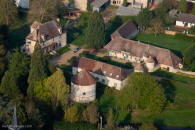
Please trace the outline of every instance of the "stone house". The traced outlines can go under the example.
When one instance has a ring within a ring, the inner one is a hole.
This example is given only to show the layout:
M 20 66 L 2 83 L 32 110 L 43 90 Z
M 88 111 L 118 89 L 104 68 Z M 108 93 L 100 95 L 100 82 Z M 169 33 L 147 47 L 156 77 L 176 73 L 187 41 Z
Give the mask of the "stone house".
M 176 25 L 174 26 L 182 28 L 186 29 L 184 28 L 189 28 L 195 26 L 195 15 L 185 13 L 181 13 L 177 15 L 179 16 L 176 18 Z
M 137 26 L 130 20 L 128 21 L 119 27 L 115 32 L 111 34 L 111 39 L 113 40 L 119 37 L 124 37 L 122 38 L 130 39 L 136 36 L 139 31 L 137 28 Z
M 42 48 L 44 53 L 49 53 L 53 51 L 57 50 L 65 46 L 66 46 L 66 30 L 62 29 L 63 28 L 59 25 L 59 21 L 57 20 L 53 20 L 48 22 L 47 22 L 43 24 L 36 21 L 31 25 L 30 29 L 30 33 L 26 38 L 26 42 L 21 48 L 24 52 L 28 54 L 32 54 L 34 50 L 34 47 L 36 43 L 40 43 L 40 44 Z
M 134 8 L 147 8 L 149 4 L 149 0 L 127 0 L 127 4 Z M 123 5 L 124 1 L 125 0 L 110 0 L 110 4 L 113 5 L 119 6 Z
M 80 58 L 73 64 L 72 71 L 73 75 L 75 75 L 84 69 L 85 69 L 93 76 L 96 81 L 106 85 L 110 87 L 113 87 L 117 89 L 117 90 L 121 90 L 123 87 L 128 75 L 129 74 L 133 72 L 133 70 L 126 69 L 112 65 L 102 62 L 94 60 L 87 58 Z
M 119 58 L 117 59 L 122 59 L 128 61 L 126 62 L 144 63 L 144 68 L 147 69 L 148 72 L 152 72 L 159 68 L 165 69 L 171 72 L 175 72 L 177 68 L 178 69 L 179 69 L 183 68 L 182 59 L 181 59 L 169 50 L 167 49 L 157 47 L 147 44 L 142 43 L 138 41 L 134 41 L 126 39 L 121 37 L 117 37 L 107 44 L 104 48 L 107 49 L 108 53 L 109 56 Z
M 92 75 L 85 69 L 84 69 L 77 74 L 72 77 L 71 82 L 71 99 L 77 102 L 83 103 L 87 103 L 95 100 L 96 98 L 96 82 Z

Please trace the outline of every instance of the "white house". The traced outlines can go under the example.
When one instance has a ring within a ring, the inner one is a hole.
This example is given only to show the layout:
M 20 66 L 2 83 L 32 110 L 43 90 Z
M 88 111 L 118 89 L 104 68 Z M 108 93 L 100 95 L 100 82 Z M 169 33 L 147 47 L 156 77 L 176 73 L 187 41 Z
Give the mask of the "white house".
M 127 4 L 134 8 L 147 8 L 148 6 L 150 1 L 148 0 L 127 0 Z M 113 5 L 119 6 L 123 5 L 124 1 L 125 0 L 110 0 L 110 4 Z
M 176 21 L 176 27 L 187 28 L 191 28 L 189 27 L 195 26 L 195 15 L 184 13 L 180 13 L 177 18 Z
M 59 21 L 57 20 L 53 20 L 48 22 L 47 22 L 43 24 L 36 21 L 31 25 L 30 29 L 30 33 L 26 38 L 26 43 L 21 48 L 24 52 L 28 54 L 32 54 L 34 50 L 34 47 L 36 43 L 40 43 L 40 44 L 42 48 L 44 53 L 49 53 L 53 51 L 57 50 L 65 46 L 66 46 L 66 30 L 63 30 L 61 26 L 59 25 Z
M 126 69 L 112 65 L 102 62 L 94 60 L 87 58 L 79 58 L 73 65 L 72 72 L 73 70 L 73 75 L 77 75 L 76 74 L 84 69 L 85 69 L 93 76 L 96 81 L 106 85 L 110 87 L 113 87 L 117 89 L 117 90 L 121 90 L 123 87 L 127 78 L 128 74 L 132 73 L 134 71 L 132 70 Z
M 86 103 L 91 102 L 95 100 L 96 98 L 96 82 L 92 75 L 85 69 L 83 69 L 83 70 L 79 72 L 80 73 L 74 75 L 71 80 L 71 96 L 72 100 L 77 101 L 75 102 Z
M 17 8 L 18 7 L 20 7 L 25 9 L 29 9 L 29 0 L 15 0 Z

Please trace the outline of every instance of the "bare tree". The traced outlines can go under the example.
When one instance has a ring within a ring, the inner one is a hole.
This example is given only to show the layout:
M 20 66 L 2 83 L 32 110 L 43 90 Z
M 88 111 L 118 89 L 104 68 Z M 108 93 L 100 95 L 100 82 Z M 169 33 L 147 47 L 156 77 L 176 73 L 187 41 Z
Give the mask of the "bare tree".
M 32 0 L 30 4 L 30 9 L 28 17 L 30 21 L 38 20 L 40 22 L 46 21 L 50 19 L 55 18 L 57 15 L 57 7 L 56 9 L 57 3 L 60 0 Z
M 14 2 L 14 0 L 0 0 L 0 23 L 8 25 L 10 24 L 10 21 L 14 21 L 15 18 L 16 20 L 17 12 L 17 8 Z

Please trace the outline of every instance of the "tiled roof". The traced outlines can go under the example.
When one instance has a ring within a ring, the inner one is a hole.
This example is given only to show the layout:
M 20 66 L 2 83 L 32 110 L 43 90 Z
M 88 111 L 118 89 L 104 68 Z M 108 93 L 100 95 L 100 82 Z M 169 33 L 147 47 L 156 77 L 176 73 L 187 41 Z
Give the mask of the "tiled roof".
M 180 13 L 177 18 L 176 21 L 180 21 L 190 23 L 195 23 L 195 15 L 183 13 Z
M 31 27 L 36 28 L 36 31 L 33 32 L 29 34 L 26 38 L 27 39 L 35 41 L 43 42 L 45 40 L 41 37 L 44 36 L 46 38 L 45 41 L 49 40 L 56 37 L 60 35 L 60 33 L 58 29 L 60 28 L 62 27 L 60 27 L 58 22 L 54 20 L 47 22 L 43 24 L 41 24 L 35 21 L 31 26 Z M 37 37 L 34 37 L 34 35 L 37 35 Z
M 118 80 L 122 81 L 122 80 L 126 79 L 127 75 L 132 72 L 132 70 L 126 69 L 116 66 L 112 65 L 102 62 L 94 60 L 87 58 L 80 58 L 72 65 L 75 67 L 81 68 L 82 69 L 86 69 L 87 71 L 95 73 L 101 75 L 112 78 Z
M 99 8 L 105 4 L 105 3 L 109 1 L 110 0 L 96 0 L 91 3 L 94 7 Z
M 160 64 L 163 64 L 168 66 L 177 67 L 179 63 L 182 63 L 182 60 L 169 50 L 167 49 L 157 47 L 147 44 L 146 44 L 139 42 L 126 39 L 120 37 L 118 38 L 113 40 L 107 44 L 104 48 L 108 50 L 111 50 L 120 52 L 122 51 L 127 52 L 132 56 L 133 56 L 137 57 L 142 58 L 145 53 L 147 52 L 150 56 L 155 57 L 156 61 Z
M 71 82 L 72 80 L 72 83 L 82 86 L 87 86 L 95 84 L 96 82 L 92 75 L 88 72 L 86 71 L 88 70 L 84 69 L 76 75 L 73 76 Z
M 128 21 L 119 27 L 111 36 L 113 37 L 120 36 L 124 38 L 128 38 L 128 36 L 135 32 L 137 29 L 136 25 L 130 20 Z

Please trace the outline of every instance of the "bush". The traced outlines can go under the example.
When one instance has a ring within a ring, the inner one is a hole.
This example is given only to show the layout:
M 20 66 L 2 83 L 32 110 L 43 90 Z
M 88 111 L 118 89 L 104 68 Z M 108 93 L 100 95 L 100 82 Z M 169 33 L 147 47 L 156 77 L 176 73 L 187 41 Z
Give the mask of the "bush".
M 72 58 L 68 60 L 68 63 L 73 64 L 77 59 L 76 55 L 75 57 L 74 55 Z
M 194 26 L 190 28 L 189 27 L 188 32 L 191 34 L 195 34 L 195 27 Z
M 159 130 L 152 124 L 143 123 L 139 128 L 139 130 Z
M 105 61 L 110 61 L 112 59 L 108 56 L 104 56 L 102 59 Z
M 52 74 L 55 72 L 56 72 L 56 68 L 55 65 L 51 64 L 48 65 L 49 73 Z
M 89 55 L 89 52 L 88 51 L 84 51 L 78 55 L 81 57 L 86 57 L 88 53 Z
M 65 119 L 69 122 L 74 123 L 72 122 L 77 122 L 79 119 L 79 111 L 77 106 L 75 105 L 73 106 L 72 106 L 66 109 L 65 114 Z

